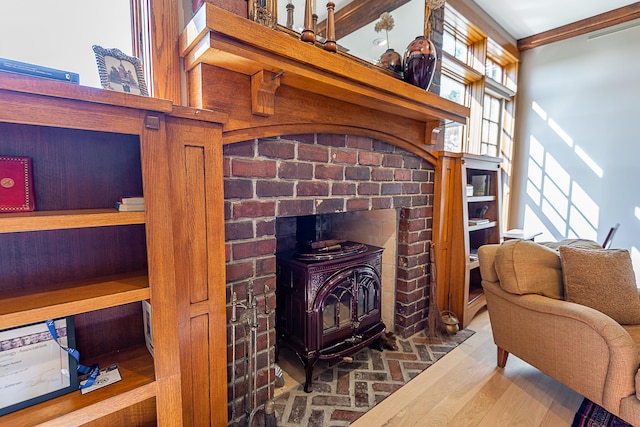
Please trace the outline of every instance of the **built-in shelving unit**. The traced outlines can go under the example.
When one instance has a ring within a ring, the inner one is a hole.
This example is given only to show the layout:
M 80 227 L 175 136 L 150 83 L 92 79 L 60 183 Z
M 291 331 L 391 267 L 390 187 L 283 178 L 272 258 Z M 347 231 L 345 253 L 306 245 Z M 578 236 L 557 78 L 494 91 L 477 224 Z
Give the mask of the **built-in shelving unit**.
M 501 242 L 501 182 L 500 159 L 494 157 L 442 152 L 439 161 L 442 168 L 437 178 L 435 198 L 442 197 L 442 217 L 445 221 L 433 226 L 439 237 L 439 247 L 436 248 L 438 265 L 445 267 L 438 270 L 445 272 L 438 275 L 438 305 L 443 310 L 451 310 L 459 319 L 462 327 L 466 326 L 472 318 L 486 303 L 481 284 L 477 251 L 481 245 Z
M 74 316 L 76 343 L 83 364 L 118 365 L 122 378 L 119 382 L 86 394 L 75 391 L 0 417 L 1 425 L 82 425 L 88 423 L 103 425 L 181 425 L 181 401 L 174 396 L 180 389 L 179 365 L 166 363 L 178 359 L 176 309 L 174 289 L 174 264 L 172 248 L 163 248 L 163 240 L 171 242 L 171 223 L 165 206 L 169 205 L 169 177 L 164 133 L 146 123 L 149 115 L 161 120 L 173 108 L 170 102 L 8 74 L 0 72 L 0 154 L 32 157 L 35 188 L 36 212 L 0 213 L 0 278 L 0 330 L 68 316 Z M 163 306 L 154 314 L 155 358 L 145 347 L 141 305 L 144 299 Z M 121 195 L 145 194 L 146 212 L 118 212 L 113 206 Z

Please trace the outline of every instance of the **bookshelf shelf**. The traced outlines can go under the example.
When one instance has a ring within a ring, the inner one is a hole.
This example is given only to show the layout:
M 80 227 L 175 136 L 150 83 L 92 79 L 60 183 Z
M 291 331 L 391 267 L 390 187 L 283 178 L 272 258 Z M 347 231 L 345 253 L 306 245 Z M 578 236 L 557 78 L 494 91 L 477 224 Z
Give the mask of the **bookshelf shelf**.
M 68 210 L 40 211 L 20 213 L 2 214 L 0 217 L 0 233 L 8 233 L 66 229 L 141 224 L 145 223 L 144 212 L 119 212 L 114 209 L 85 209 L 81 210 Z
M 66 284 L 53 285 L 48 289 L 43 289 L 37 292 L 29 292 L 13 296 L 9 293 L 4 296 L 0 308 L 0 329 L 5 329 L 35 322 L 121 305 L 144 300 L 150 298 L 149 282 L 146 273 L 105 277 Z
M 141 403 L 154 397 L 157 393 L 157 384 L 154 377 L 154 366 L 153 359 L 145 346 L 137 346 L 117 353 L 107 354 L 91 361 L 97 363 L 102 367 L 117 364 L 123 380 L 83 395 L 79 390 L 12 413 L 2 417 L 1 421 L 7 425 L 18 426 L 37 425 L 48 423 L 59 425 L 80 425 L 109 415 L 132 405 Z
M 469 225 L 468 227 L 468 231 L 470 232 L 482 230 L 489 229 L 493 228 L 497 226 L 497 222 L 496 221 L 492 221 L 487 223 L 474 225 Z
M 490 195 L 486 196 L 469 196 L 467 197 L 467 201 L 468 203 L 479 202 L 495 202 L 496 200 L 496 196 L 494 195 Z

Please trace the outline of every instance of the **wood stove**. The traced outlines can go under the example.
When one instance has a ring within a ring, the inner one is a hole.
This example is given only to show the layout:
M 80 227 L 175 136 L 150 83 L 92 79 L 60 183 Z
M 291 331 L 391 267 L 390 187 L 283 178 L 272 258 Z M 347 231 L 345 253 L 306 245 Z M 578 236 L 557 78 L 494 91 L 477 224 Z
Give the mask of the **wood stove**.
M 278 345 L 287 345 L 295 351 L 304 363 L 306 379 L 305 392 L 312 392 L 312 371 L 318 360 L 347 356 L 372 343 L 386 330 L 381 318 L 381 269 L 383 248 L 354 242 L 341 242 L 327 246 L 317 245 L 309 250 L 296 251 L 277 255 L 277 284 L 276 288 Z

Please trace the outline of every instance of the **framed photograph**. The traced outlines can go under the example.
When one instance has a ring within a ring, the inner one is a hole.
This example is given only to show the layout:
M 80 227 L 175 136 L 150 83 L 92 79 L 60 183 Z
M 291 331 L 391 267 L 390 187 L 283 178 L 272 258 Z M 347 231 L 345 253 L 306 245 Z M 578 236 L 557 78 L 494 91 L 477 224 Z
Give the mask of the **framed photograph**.
M 53 337 L 44 321 L 33 324 L 0 331 L 0 399 L 0 415 L 4 415 L 49 399 L 78 390 L 77 362 L 71 355 L 60 346 L 75 348 L 75 341 L 73 316 L 54 320 L 54 324 L 60 345 L 54 341 Z
M 473 188 L 473 196 L 484 196 L 488 195 L 489 183 L 489 175 L 473 175 L 471 178 L 471 184 Z
M 95 54 L 99 74 L 102 87 L 106 89 L 146 96 L 149 96 L 144 77 L 141 61 L 137 58 L 125 54 L 117 48 L 106 49 L 95 44 L 92 48 Z

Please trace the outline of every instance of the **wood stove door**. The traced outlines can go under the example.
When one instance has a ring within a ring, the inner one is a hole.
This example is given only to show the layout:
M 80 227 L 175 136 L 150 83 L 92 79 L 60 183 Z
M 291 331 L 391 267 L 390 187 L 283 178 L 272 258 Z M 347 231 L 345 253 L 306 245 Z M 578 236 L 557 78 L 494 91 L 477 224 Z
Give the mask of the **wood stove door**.
M 318 314 L 317 319 L 315 327 L 319 338 L 318 349 L 323 349 L 348 340 L 357 340 L 358 332 L 366 329 L 370 326 L 379 323 L 381 318 L 380 304 L 381 296 L 381 282 L 378 274 L 371 266 L 363 265 L 343 270 L 334 275 L 323 285 L 314 302 L 313 311 Z

